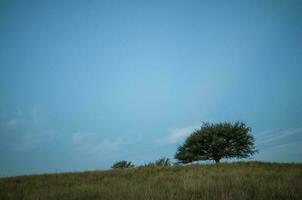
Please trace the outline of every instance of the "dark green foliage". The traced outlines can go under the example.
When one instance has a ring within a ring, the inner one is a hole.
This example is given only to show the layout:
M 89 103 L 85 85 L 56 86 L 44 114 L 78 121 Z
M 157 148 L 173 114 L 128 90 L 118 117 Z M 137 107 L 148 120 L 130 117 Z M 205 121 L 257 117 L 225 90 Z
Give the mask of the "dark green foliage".
M 196 165 L 149 168 L 133 168 L 130 170 L 115 170 L 75 173 L 50 174 L 4 178 L 0 178 L 0 199 L 5 200 L 109 200 L 215 200 L 219 199 L 230 200 L 281 200 L 285 199 L 298 200 L 302 199 L 302 164 L 284 164 L 252 162 L 241 162 L 239 163 L 220 163 L 218 167 L 214 165 Z
M 115 163 L 110 167 L 113 169 L 126 168 L 130 168 L 135 167 L 130 160 L 128 163 L 128 161 L 122 160 L 123 161 L 119 161 Z
M 187 163 L 195 161 L 204 160 L 213 160 L 217 163 L 223 158 L 246 158 L 252 156 L 256 151 L 254 145 L 254 138 L 250 133 L 251 129 L 242 122 L 230 123 L 226 123 L 215 124 L 205 123 L 198 129 L 193 132 L 186 140 L 184 144 L 178 147 L 175 157 L 179 162 L 183 163 Z
M 168 167 L 172 165 L 172 164 L 169 158 L 168 158 L 163 157 L 159 159 L 154 162 L 148 162 L 150 163 L 143 165 L 146 167 Z

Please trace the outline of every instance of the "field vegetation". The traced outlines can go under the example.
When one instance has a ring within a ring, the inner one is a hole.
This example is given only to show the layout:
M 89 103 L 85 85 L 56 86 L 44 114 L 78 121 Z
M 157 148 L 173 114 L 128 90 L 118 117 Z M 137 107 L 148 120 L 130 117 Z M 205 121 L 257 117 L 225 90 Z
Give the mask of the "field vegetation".
M 253 162 L 236 162 L 238 163 L 200 164 L 195 164 L 176 166 L 145 166 L 133 168 L 114 169 L 106 171 L 95 171 L 76 173 L 47 174 L 26 176 L 10 177 L 0 179 L 0 200 L 6 200 L 77 200 L 88 200 L 92 199 L 109 200 L 172 200 L 229 199 L 236 199 L 240 200 L 247 199 L 253 200 L 258 199 L 302 199 L 302 164 L 285 164 Z

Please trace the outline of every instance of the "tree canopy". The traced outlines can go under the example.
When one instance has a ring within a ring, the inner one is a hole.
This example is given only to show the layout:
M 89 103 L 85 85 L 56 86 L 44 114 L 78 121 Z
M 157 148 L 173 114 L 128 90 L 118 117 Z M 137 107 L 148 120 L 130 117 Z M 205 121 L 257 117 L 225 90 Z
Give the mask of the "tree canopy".
M 255 149 L 253 136 L 250 133 L 252 128 L 247 127 L 245 123 L 239 121 L 234 123 L 229 123 L 227 122 L 214 124 L 212 123 L 203 123 L 201 127 L 195 130 L 191 135 L 187 137 L 183 145 L 179 146 L 175 155 L 175 158 L 181 163 L 189 163 L 194 161 L 205 160 L 213 160 L 217 163 L 223 158 L 247 158 L 254 154 L 257 150 Z

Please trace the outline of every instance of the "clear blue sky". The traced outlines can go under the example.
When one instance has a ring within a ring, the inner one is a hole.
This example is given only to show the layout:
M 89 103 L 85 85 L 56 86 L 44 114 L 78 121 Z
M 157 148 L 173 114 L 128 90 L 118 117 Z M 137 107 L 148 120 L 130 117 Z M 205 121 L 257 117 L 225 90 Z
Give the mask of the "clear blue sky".
M 151 161 L 163 156 L 173 158 L 176 148 L 192 130 L 200 125 L 202 121 L 214 122 L 243 120 L 251 127 L 259 153 L 253 157 L 257 160 L 284 162 L 302 162 L 302 1 L 174 1 L 18 1 L 0 0 L 0 176 L 61 171 L 72 171 L 98 169 L 108 169 L 113 162 L 122 159 L 133 161 L 136 165 Z

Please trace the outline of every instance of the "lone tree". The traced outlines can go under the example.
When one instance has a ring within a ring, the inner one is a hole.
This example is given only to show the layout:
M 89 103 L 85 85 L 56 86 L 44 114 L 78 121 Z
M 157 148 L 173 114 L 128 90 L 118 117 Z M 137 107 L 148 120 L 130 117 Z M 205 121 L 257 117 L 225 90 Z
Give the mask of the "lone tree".
M 248 127 L 242 122 L 239 121 L 234 123 L 220 123 L 216 124 L 208 123 L 204 123 L 200 128 L 195 130 L 190 136 L 188 136 L 183 145 L 179 146 L 176 153 L 175 158 L 181 163 L 189 163 L 194 161 L 205 160 L 214 160 L 217 164 L 223 158 L 246 158 L 251 156 L 257 151 L 254 146 L 254 138 L 250 133 L 252 129 Z

